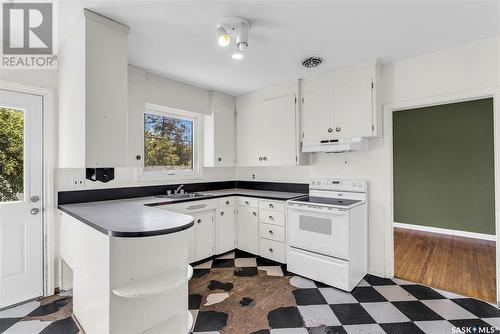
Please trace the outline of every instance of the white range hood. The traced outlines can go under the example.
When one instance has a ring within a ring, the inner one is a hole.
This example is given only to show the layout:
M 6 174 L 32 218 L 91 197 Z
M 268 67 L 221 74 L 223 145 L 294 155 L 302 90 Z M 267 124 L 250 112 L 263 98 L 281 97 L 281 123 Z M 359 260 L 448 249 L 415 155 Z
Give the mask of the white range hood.
M 335 153 L 339 153 L 351 151 L 368 151 L 368 139 L 361 137 L 355 137 L 353 138 L 325 139 L 326 140 L 304 140 L 302 144 L 302 152 L 306 153 L 315 152 Z

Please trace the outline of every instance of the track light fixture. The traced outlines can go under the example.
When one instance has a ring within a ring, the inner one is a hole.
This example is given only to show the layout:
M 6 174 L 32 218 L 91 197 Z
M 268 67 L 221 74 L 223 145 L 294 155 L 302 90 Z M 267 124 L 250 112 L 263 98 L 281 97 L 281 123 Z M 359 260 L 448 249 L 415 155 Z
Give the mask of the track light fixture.
M 231 39 L 235 39 L 235 44 L 236 48 L 232 55 L 232 58 L 238 60 L 243 58 L 243 53 L 247 50 L 248 46 L 248 31 L 250 27 L 249 21 L 243 18 L 239 17 L 225 17 L 218 24 L 216 32 L 218 44 L 222 47 L 226 47 L 231 43 Z

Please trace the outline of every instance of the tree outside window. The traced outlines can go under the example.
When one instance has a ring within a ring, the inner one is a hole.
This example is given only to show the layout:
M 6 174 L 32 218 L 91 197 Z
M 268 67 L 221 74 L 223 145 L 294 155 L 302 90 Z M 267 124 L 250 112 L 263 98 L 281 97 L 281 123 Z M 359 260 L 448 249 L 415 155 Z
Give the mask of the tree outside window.
M 146 113 L 144 115 L 144 150 L 145 154 L 144 167 L 148 169 L 179 170 L 193 170 L 193 121 L 188 119 L 178 118 L 173 116 L 169 116 Z
M 23 199 L 24 185 L 24 170 L 24 113 L 18 110 L 5 108 L 0 107 L 0 202 L 7 201 L 15 201 Z

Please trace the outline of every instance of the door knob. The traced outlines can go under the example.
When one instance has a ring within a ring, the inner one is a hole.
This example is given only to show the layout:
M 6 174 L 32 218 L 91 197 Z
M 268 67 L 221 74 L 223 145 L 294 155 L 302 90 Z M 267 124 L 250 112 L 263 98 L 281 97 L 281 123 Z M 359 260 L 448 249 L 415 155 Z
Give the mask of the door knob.
M 33 208 L 30 210 L 30 214 L 33 215 L 35 215 L 39 213 L 40 210 L 37 208 Z
M 341 130 L 341 128 L 340 127 L 336 127 L 335 131 L 336 129 L 336 132 L 340 132 Z
M 332 128 L 328 128 L 328 132 L 330 133 L 334 130 Z
M 31 195 L 30 200 L 33 204 L 34 203 L 38 202 L 40 199 L 40 197 L 36 195 L 32 196 Z

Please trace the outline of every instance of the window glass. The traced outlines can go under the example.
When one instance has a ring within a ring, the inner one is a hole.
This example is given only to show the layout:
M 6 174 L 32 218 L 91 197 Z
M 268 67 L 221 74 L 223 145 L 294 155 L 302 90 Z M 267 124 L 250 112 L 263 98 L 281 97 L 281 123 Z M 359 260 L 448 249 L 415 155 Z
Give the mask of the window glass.
M 170 115 L 161 115 L 149 113 L 144 113 L 144 152 L 145 156 L 144 163 L 144 168 L 151 170 L 184 170 L 193 171 L 193 120 Z
M 24 111 L 0 107 L 0 202 L 24 200 Z

